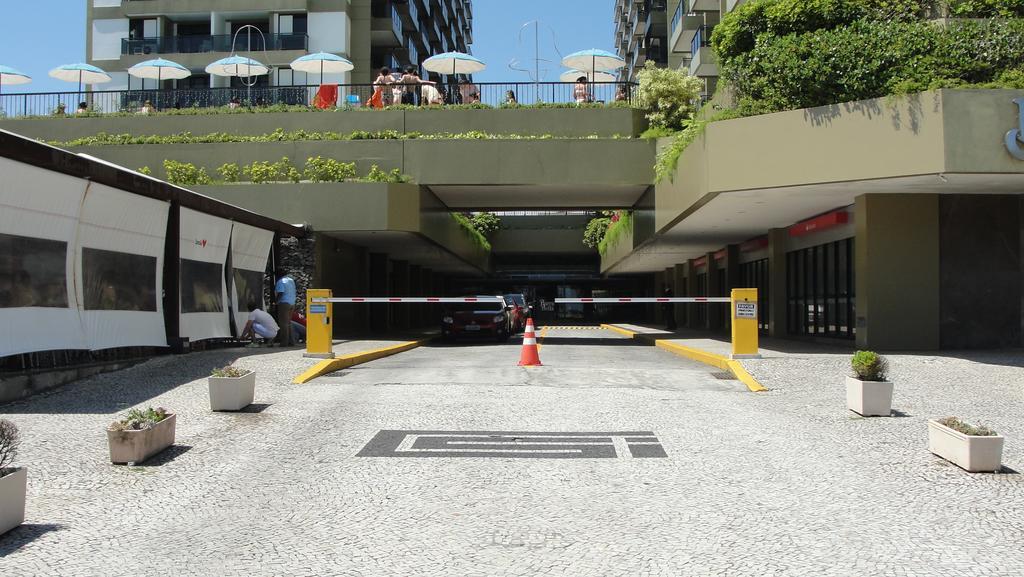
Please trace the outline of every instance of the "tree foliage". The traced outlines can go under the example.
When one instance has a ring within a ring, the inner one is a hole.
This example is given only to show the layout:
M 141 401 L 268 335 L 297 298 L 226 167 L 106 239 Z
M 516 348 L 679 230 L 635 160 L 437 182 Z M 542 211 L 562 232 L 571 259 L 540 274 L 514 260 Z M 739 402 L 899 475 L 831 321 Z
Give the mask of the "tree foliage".
M 470 222 L 473 228 L 489 239 L 496 232 L 501 228 L 501 220 L 498 216 L 491 212 L 478 212 L 470 217 Z
M 654 62 L 649 60 L 637 75 L 639 85 L 636 95 L 636 106 L 643 110 L 651 126 L 676 130 L 681 129 L 693 113 L 695 103 L 699 97 L 704 83 L 698 78 L 690 76 L 683 71 L 657 67 Z
M 955 0 L 940 5 L 924 0 L 752 0 L 725 17 L 712 36 L 712 44 L 719 54 L 722 74 L 736 92 L 739 108 L 747 114 L 818 106 L 933 88 L 1017 81 L 1024 58 L 1024 20 L 1000 18 L 987 20 L 953 20 L 943 27 L 926 19 L 938 13 L 965 16 L 1019 15 L 1024 12 L 1024 0 Z

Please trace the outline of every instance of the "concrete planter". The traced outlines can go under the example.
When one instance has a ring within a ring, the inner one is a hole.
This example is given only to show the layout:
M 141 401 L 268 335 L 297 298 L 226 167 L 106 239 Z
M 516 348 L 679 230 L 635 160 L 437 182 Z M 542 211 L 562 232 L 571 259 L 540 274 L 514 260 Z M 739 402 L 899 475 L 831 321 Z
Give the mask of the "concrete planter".
M 216 411 L 237 411 L 247 406 L 253 402 L 256 376 L 255 372 L 251 371 L 240 377 L 209 377 L 209 394 L 211 410 Z
M 27 470 L 24 466 L 0 478 L 0 534 L 6 533 L 23 523 L 25 516 L 27 477 Z
M 973 436 L 965 434 L 945 426 L 935 420 L 929 420 L 929 451 L 953 463 L 970 472 L 994 472 L 1000 470 L 1004 437 L 1000 435 L 988 436 Z
M 846 393 L 848 409 L 864 416 L 889 416 L 891 412 L 891 405 L 894 386 L 892 382 L 886 381 L 864 381 L 851 377 L 846 377 Z
M 117 464 L 133 463 L 138 464 L 173 444 L 175 439 L 176 414 L 168 414 L 166 418 L 148 430 L 129 430 L 123 431 L 107 430 L 109 448 L 111 462 Z

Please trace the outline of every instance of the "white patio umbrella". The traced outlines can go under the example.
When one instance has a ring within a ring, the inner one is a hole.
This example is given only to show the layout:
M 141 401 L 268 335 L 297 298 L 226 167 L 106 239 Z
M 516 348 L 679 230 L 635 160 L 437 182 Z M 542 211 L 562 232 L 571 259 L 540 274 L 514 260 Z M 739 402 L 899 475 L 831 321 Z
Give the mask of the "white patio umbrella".
M 87 84 L 92 85 L 111 81 L 111 77 L 106 72 L 99 68 L 85 63 L 74 63 L 60 66 L 50 71 L 49 76 L 59 80 L 78 83 L 78 88 L 79 100 L 81 100 L 82 85 Z
M 0 65 L 0 95 L 2 95 L 2 88 L 4 84 L 13 85 L 25 84 L 31 82 L 31 77 L 15 69 L 6 66 Z
M 482 61 L 471 55 L 459 52 L 449 52 L 430 57 L 423 62 L 423 66 L 426 70 L 437 73 L 449 75 L 464 74 L 473 74 L 482 71 L 486 69 L 486 64 Z
M 212 63 L 205 68 L 206 72 L 213 75 L 229 77 L 237 77 L 247 79 L 256 76 L 267 75 L 271 71 L 269 67 L 253 59 L 236 55 L 232 55 L 218 60 Z M 253 84 L 245 83 L 247 88 L 247 100 L 251 107 L 251 89 L 255 82 L 254 80 Z
M 568 68 L 578 70 L 595 76 L 597 73 L 613 71 L 625 66 L 625 60 L 619 56 L 610 52 L 599 49 L 589 49 L 570 54 L 562 59 L 562 65 Z
M 159 96 L 160 82 L 165 79 L 181 79 L 189 77 L 192 73 L 187 68 L 178 63 L 160 58 L 141 62 L 129 68 L 128 71 L 130 75 L 142 79 L 153 79 L 157 80 L 157 107 L 159 110 Z
M 212 63 L 204 69 L 207 73 L 219 76 L 232 77 L 248 77 L 265 75 L 269 73 L 269 67 L 253 59 L 235 55 L 220 59 Z
M 581 76 L 586 77 L 595 82 L 612 82 L 616 80 L 616 75 L 606 71 L 589 72 L 578 70 L 570 70 L 563 72 L 560 76 L 560 81 L 565 82 L 574 82 Z
M 323 77 L 325 73 L 337 74 L 347 72 L 354 69 L 354 64 L 350 61 L 340 56 L 334 54 L 322 52 L 301 56 L 290 63 L 291 69 L 309 73 L 314 73 L 319 72 L 320 76 L 320 84 L 323 84 Z

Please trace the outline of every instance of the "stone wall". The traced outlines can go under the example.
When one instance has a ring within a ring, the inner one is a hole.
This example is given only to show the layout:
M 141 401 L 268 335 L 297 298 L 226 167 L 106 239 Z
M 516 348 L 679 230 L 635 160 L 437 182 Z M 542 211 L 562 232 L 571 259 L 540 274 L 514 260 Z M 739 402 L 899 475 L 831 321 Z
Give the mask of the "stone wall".
M 315 236 L 311 232 L 304 238 L 280 237 L 275 249 L 278 262 L 268 262 L 268 272 L 264 292 L 266 303 L 271 304 L 275 302 L 274 285 L 277 279 L 274 268 L 275 264 L 286 271 L 295 280 L 297 292 L 296 308 L 305 313 L 305 290 L 313 285 L 316 265 L 315 258 Z

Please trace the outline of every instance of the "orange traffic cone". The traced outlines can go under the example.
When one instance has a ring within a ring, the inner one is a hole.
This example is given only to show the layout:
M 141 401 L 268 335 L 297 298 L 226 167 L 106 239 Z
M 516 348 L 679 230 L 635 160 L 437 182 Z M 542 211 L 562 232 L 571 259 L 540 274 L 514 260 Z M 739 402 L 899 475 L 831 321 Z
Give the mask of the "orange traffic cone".
M 534 326 L 532 318 L 528 318 L 524 334 L 523 348 L 521 354 L 519 366 L 542 366 L 539 356 Z

